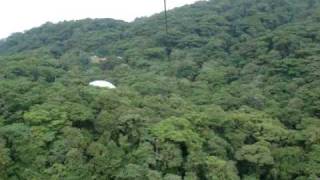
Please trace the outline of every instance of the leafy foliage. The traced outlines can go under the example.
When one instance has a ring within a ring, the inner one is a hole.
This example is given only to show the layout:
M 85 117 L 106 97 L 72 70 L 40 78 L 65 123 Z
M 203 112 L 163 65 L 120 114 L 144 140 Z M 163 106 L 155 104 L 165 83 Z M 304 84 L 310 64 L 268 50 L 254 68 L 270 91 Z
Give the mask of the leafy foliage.
M 48 23 L 24 33 L 15 34 L 0 42 L 0 179 L 49 179 L 174 180 L 195 180 L 282 179 L 320 179 L 320 173 L 320 55 L 320 0 L 208 0 L 169 11 L 169 34 L 165 35 L 163 13 L 146 18 L 140 18 L 131 23 L 107 19 L 89 19 L 52 24 Z M 89 81 L 97 79 L 106 79 L 116 84 L 118 88 L 113 90 L 103 89 L 88 86 Z

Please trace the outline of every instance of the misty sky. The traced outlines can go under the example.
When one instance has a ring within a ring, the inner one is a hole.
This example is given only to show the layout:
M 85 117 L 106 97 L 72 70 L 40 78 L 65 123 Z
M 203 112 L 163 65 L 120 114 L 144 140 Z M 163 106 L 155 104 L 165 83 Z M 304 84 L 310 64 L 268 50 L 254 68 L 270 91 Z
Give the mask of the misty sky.
M 20 32 L 40 25 L 46 22 L 57 22 L 65 20 L 72 20 L 88 18 L 108 18 L 121 19 L 127 21 L 133 21 L 136 17 L 149 16 L 155 13 L 161 12 L 163 9 L 163 0 L 2 0 L 0 3 L 0 21 L 1 25 L 0 30 L 0 39 L 8 36 L 14 32 Z M 170 9 L 187 4 L 190 4 L 198 0 L 167 0 L 169 10 Z

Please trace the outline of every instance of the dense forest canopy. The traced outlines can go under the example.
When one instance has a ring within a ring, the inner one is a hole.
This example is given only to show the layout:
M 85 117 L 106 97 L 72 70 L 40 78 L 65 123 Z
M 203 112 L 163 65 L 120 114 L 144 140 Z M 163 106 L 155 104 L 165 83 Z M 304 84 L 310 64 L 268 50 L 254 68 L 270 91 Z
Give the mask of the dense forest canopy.
M 163 13 L 146 18 L 140 18 L 131 23 L 109 19 L 89 19 L 52 24 L 48 23 L 23 33 L 17 33 L 0 42 L 0 179 L 17 180 L 41 179 L 72 180 L 79 179 L 98 180 L 102 179 L 115 180 L 252 180 L 256 179 L 303 180 L 320 179 L 320 0 L 208 0 L 169 11 L 169 35 L 165 33 Z M 107 80 L 116 85 L 118 89 L 102 89 L 87 85 L 94 80 Z

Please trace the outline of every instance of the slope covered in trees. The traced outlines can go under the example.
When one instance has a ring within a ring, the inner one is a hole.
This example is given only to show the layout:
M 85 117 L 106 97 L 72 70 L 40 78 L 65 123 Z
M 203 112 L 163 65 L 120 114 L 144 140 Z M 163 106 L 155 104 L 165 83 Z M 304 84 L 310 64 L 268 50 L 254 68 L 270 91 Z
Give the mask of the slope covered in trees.
M 147 18 L 140 18 L 131 23 L 107 19 L 73 21 L 56 24 L 48 23 L 24 33 L 15 34 L 0 42 L 0 178 L 5 179 L 60 179 L 161 180 L 270 179 L 319 179 L 320 172 L 320 0 L 209 0 L 169 11 L 169 36 L 165 35 L 163 13 Z M 101 89 L 88 86 L 89 81 L 106 78 L 119 88 L 113 90 Z M 93 55 L 104 59 L 98 62 L 92 60 Z M 170 52 L 170 59 L 165 55 Z

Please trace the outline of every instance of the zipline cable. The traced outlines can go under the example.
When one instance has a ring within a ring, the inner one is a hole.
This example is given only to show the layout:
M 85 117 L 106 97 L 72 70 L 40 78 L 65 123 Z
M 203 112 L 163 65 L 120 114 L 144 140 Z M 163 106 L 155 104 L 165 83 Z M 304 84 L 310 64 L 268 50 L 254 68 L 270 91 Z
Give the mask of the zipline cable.
M 166 33 L 168 36 L 168 23 L 167 10 L 167 4 L 166 0 L 164 0 L 164 4 L 165 18 L 165 23 Z
M 164 4 L 165 20 L 165 24 L 166 36 L 166 40 L 165 44 L 166 48 L 165 49 L 168 60 L 170 59 L 171 50 L 168 46 L 169 39 L 168 30 L 168 23 L 167 8 L 167 2 L 168 1 L 164 0 Z

